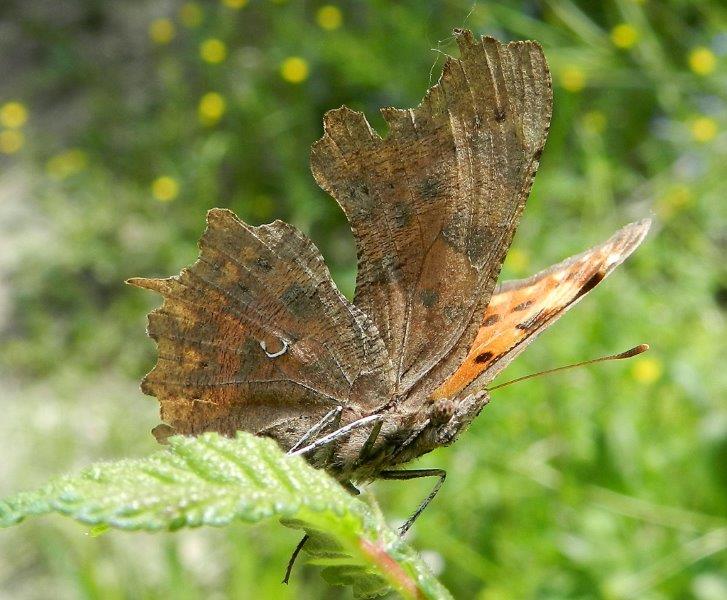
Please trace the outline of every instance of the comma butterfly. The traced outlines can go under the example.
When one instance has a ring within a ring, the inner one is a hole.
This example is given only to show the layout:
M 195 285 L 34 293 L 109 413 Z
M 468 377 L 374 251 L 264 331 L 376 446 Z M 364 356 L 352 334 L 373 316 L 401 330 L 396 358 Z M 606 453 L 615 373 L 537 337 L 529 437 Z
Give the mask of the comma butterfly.
M 303 455 L 353 490 L 352 482 L 437 475 L 441 480 L 402 530 L 406 530 L 443 483 L 444 472 L 436 469 L 408 471 L 392 469 L 455 439 L 490 400 L 486 385 L 528 344 L 623 262 L 645 238 L 650 221 L 631 223 L 602 244 L 527 279 L 496 285 L 502 264 L 530 190 L 549 127 L 552 103 L 551 80 L 543 51 L 535 41 L 501 43 L 490 37 L 476 39 L 469 31 L 455 31 L 462 57 L 447 59 L 441 77 L 416 109 L 382 109 L 390 133 L 381 139 L 362 114 L 343 107 L 325 114 L 323 137 L 312 146 L 311 169 L 318 184 L 338 201 L 352 226 L 359 257 L 355 296 L 351 303 L 337 289 L 316 246 L 297 229 L 281 221 L 253 228 L 224 208 L 209 211 L 198 260 L 175 277 L 159 279 L 132 278 L 128 283 L 162 293 L 164 305 L 150 313 L 148 333 L 158 344 L 158 363 L 142 382 L 143 391 L 160 399 L 162 424 L 153 430 L 160 442 L 172 434 L 194 435 L 210 430 L 233 436 L 239 429 L 274 438 L 285 450 Z

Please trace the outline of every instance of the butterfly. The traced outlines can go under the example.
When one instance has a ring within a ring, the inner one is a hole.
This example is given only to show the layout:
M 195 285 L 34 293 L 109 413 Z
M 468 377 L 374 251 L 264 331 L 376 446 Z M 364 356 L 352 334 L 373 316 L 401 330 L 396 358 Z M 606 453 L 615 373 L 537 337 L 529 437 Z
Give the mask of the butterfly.
M 382 109 L 389 135 L 379 137 L 361 113 L 342 107 L 324 115 L 324 136 L 311 147 L 311 170 L 318 185 L 338 201 L 351 226 L 359 254 L 355 296 L 351 302 L 338 291 L 317 248 L 302 232 L 282 221 L 252 227 L 224 208 L 209 211 L 197 262 L 170 279 L 134 278 L 128 283 L 160 293 L 164 304 L 149 314 L 148 333 L 158 345 L 158 362 L 142 382 L 142 391 L 159 399 L 163 423 L 152 430 L 160 442 L 172 434 L 195 435 L 209 430 L 233 436 L 239 429 L 275 439 L 285 451 L 303 455 L 347 486 L 380 478 L 439 477 L 436 488 L 402 529 L 406 530 L 438 490 L 446 475 L 439 469 L 402 470 L 396 467 L 455 440 L 490 400 L 487 385 L 523 349 L 624 261 L 646 237 L 649 220 L 629 224 L 601 244 L 524 280 L 495 285 L 539 163 L 551 119 L 553 89 L 543 49 L 535 42 L 500 43 L 492 37 L 476 38 L 470 31 L 456 30 L 461 58 L 447 58 L 440 78 L 416 109 Z

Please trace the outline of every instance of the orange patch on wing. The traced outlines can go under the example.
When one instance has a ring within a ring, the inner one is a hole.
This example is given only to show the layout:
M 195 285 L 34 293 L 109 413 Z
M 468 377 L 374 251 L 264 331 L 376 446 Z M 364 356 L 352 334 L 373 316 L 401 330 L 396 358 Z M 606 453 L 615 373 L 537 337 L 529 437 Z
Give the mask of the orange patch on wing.
M 506 283 L 492 298 L 483 316 L 482 324 L 466 358 L 460 366 L 433 394 L 433 398 L 453 397 L 480 377 L 484 386 L 488 383 L 547 326 L 551 324 L 601 281 L 633 252 L 643 239 L 649 227 L 649 222 L 645 220 L 628 226 L 619 231 L 604 243 L 581 254 L 568 259 L 526 280 Z
M 496 294 L 484 314 L 483 321 L 466 359 L 453 375 L 435 392 L 434 398 L 451 397 L 464 388 L 553 316 L 564 308 L 553 302 L 565 292 L 566 297 L 572 297 L 577 290 L 576 282 L 562 282 L 562 272 L 557 272 L 526 287 L 517 288 Z M 558 290 L 562 285 L 564 290 Z

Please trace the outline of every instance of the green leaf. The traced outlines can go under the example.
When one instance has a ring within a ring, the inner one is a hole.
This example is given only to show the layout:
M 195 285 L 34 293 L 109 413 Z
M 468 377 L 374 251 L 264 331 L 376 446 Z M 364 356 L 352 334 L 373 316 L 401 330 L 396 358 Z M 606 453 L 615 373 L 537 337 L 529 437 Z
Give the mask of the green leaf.
M 168 448 L 147 458 L 95 464 L 74 476 L 65 476 L 34 492 L 25 492 L 0 502 L 0 526 L 8 527 L 30 516 L 57 512 L 93 526 L 93 532 L 101 532 L 106 528 L 154 531 L 206 525 L 223 526 L 236 519 L 251 522 L 277 517 L 287 526 L 305 530 L 311 538 L 304 548 L 313 561 L 325 566 L 321 574 L 333 585 L 351 585 L 357 598 L 368 598 L 383 595 L 393 589 L 405 598 L 451 598 L 449 594 L 434 577 L 418 555 L 389 528 L 375 505 L 354 497 L 323 471 L 312 468 L 303 458 L 284 455 L 274 441 L 241 432 L 233 439 L 207 433 L 198 437 L 172 437 Z

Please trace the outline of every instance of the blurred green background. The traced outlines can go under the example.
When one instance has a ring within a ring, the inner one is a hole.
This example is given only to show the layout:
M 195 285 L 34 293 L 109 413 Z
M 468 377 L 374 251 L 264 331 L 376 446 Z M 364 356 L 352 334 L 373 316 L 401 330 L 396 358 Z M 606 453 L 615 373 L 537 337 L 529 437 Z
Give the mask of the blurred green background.
M 144 336 L 145 315 L 159 299 L 123 285 L 127 276 L 169 276 L 194 259 L 207 208 L 224 205 L 254 225 L 282 217 L 305 230 L 322 250 L 339 286 L 350 296 L 355 275 L 353 239 L 335 202 L 317 188 L 308 170 L 308 147 L 322 133 L 322 113 L 343 103 L 360 110 L 382 131 L 379 106 L 413 107 L 440 72 L 443 53 L 457 53 L 450 30 L 464 26 L 505 39 L 537 39 L 544 45 L 556 88 L 553 126 L 532 195 L 505 267 L 505 277 L 521 277 L 604 239 L 625 222 L 653 214 L 653 235 L 627 264 L 509 368 L 505 378 L 650 342 L 653 350 L 630 362 L 604 365 L 504 388 L 457 444 L 420 459 L 417 466 L 448 468 L 449 480 L 410 536 L 457 598 L 682 598 L 727 599 L 727 326 L 727 209 L 727 10 L 721 1 L 636 0 L 518 2 L 424 1 L 320 2 L 223 0 L 219 2 L 62 0 L 5 0 L 0 7 L 0 376 L 2 380 L 0 496 L 26 488 L 99 459 L 146 455 L 157 448 L 148 430 L 157 423 L 157 402 L 138 391 L 138 380 L 154 364 L 154 344 Z M 327 588 L 315 568 L 298 566 L 289 588 L 278 583 L 298 534 L 274 523 L 153 535 L 112 532 L 95 539 L 80 525 L 53 516 L 0 532 L 0 598 L 347 598 L 350 592 Z M 374 488 L 393 524 L 407 517 L 432 482 L 378 483 Z

